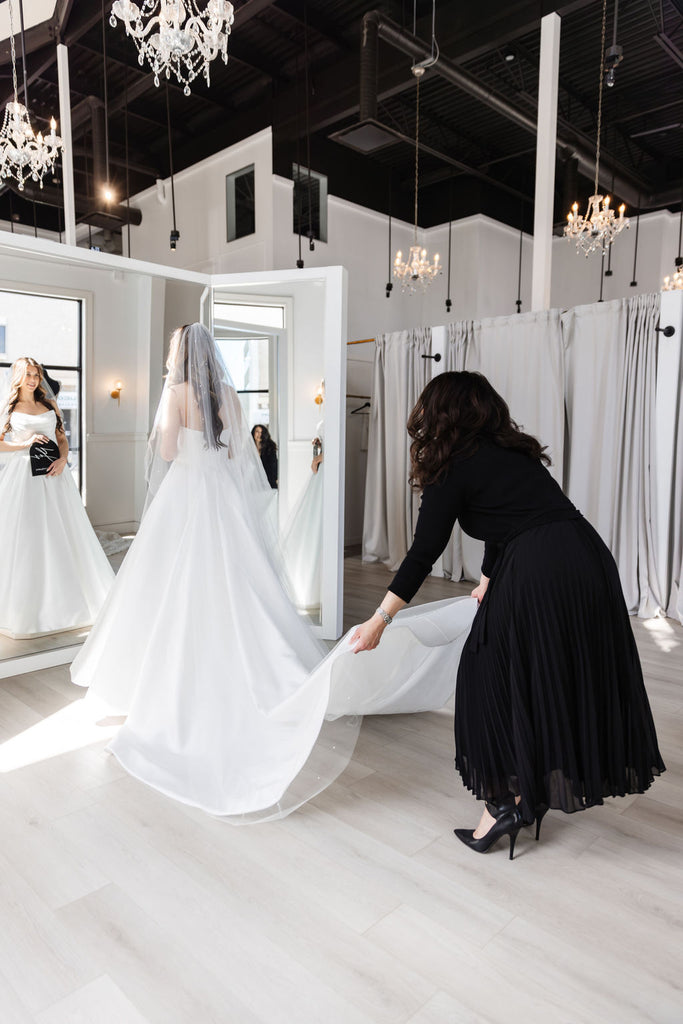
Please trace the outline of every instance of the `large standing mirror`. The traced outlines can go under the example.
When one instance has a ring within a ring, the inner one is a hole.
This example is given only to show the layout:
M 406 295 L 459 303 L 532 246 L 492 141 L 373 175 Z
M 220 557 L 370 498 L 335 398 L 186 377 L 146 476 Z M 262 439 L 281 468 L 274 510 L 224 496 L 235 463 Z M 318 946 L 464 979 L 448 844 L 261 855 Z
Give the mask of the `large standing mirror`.
M 342 630 L 344 446 L 343 396 L 345 392 L 346 276 L 342 268 L 319 269 L 225 276 L 213 279 L 212 327 L 238 391 L 251 429 L 264 425 L 277 448 L 277 487 L 273 487 L 285 561 L 299 610 L 310 618 L 323 638 L 336 639 Z
M 250 426 L 268 425 L 278 449 L 274 496 L 282 536 L 311 475 L 312 439 L 323 432 L 324 462 L 319 495 L 322 511 L 319 600 L 305 611 L 322 637 L 335 639 L 342 630 L 343 495 L 346 310 L 346 275 L 342 267 L 215 277 L 64 246 L 41 239 L 9 235 L 0 244 L 0 372 L 4 373 L 19 355 L 33 355 L 61 385 L 59 397 L 70 447 L 69 470 L 81 494 L 89 520 L 99 535 L 108 534 L 126 541 L 109 555 L 115 572 L 139 524 L 145 497 L 144 463 L 147 440 L 162 387 L 170 332 L 178 325 L 199 319 L 212 329 L 234 379 Z M 0 635 L 0 676 L 9 676 L 72 660 L 88 633 L 88 627 L 17 640 Z M 5 571 L 14 552 L 0 544 L 0 571 Z

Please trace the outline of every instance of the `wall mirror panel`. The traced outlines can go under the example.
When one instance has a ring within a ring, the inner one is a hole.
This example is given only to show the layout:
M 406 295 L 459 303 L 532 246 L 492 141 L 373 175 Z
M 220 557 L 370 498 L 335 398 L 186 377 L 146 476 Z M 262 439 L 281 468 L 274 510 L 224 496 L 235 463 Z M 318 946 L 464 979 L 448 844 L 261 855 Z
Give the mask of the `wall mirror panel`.
M 347 282 L 342 268 L 215 277 L 67 247 L 41 239 L 11 236 L 0 241 L 0 376 L 19 355 L 33 355 L 61 385 L 59 400 L 70 445 L 69 470 L 114 571 L 119 568 L 140 521 L 145 495 L 144 463 L 147 440 L 163 385 L 169 335 L 176 326 L 200 320 L 213 330 L 236 382 L 248 423 L 269 425 L 278 451 L 276 486 L 273 490 L 281 532 L 311 472 L 312 443 L 318 424 L 324 419 L 325 445 L 319 603 L 306 611 L 324 637 L 336 638 L 341 631 L 343 440 L 341 401 L 345 385 L 344 350 Z M 17 640 L 0 634 L 0 677 L 71 661 L 90 629 L 86 626 Z M 0 537 L 0 572 L 6 573 L 16 552 Z M 39 550 L 25 553 L 40 581 L 41 561 Z M 322 409 L 314 400 L 324 378 L 329 381 Z
M 264 422 L 277 447 L 277 503 L 283 554 L 297 606 L 315 624 L 322 637 L 334 640 L 341 632 L 343 563 L 344 428 L 342 418 L 342 397 L 345 393 L 346 275 L 341 267 L 320 270 L 234 275 L 213 279 L 213 328 L 241 396 L 250 427 Z

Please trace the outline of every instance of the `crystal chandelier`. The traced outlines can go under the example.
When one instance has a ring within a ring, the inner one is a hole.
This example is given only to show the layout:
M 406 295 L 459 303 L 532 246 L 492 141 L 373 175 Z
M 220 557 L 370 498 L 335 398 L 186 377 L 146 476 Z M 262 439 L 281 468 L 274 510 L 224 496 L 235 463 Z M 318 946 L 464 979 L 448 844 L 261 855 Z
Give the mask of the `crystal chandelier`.
M 31 125 L 27 106 L 19 102 L 18 97 L 12 4 L 12 0 L 9 1 L 10 39 L 14 100 L 7 103 L 0 133 L 0 179 L 13 178 L 17 180 L 19 190 L 23 191 L 25 181 L 31 179 L 43 188 L 43 177 L 47 171 L 52 171 L 56 160 L 63 147 L 62 140 L 56 133 L 56 121 L 51 119 L 49 133 L 44 139 L 41 132 L 35 134 Z M 26 99 L 26 84 L 23 85 Z
M 118 18 L 125 24 L 126 34 L 132 36 L 138 51 L 138 62 L 141 66 L 148 61 L 154 74 L 154 84 L 159 87 L 159 77 L 163 72 L 168 79 L 172 72 L 183 86 L 185 95 L 190 96 L 190 84 L 201 72 L 209 85 L 209 64 L 221 53 L 224 64 L 228 61 L 227 45 L 234 19 L 233 5 L 227 0 L 209 0 L 204 10 L 200 11 L 196 0 L 143 0 L 141 6 L 129 0 L 115 0 L 111 8 L 110 25 L 116 27 Z
M 442 272 L 439 254 L 435 254 L 433 261 L 429 260 L 427 250 L 417 243 L 418 223 L 418 189 L 419 185 L 418 174 L 419 144 L 419 86 L 424 67 L 416 64 L 412 69 L 416 79 L 416 125 L 415 148 L 414 227 L 413 244 L 405 261 L 401 250 L 397 251 L 393 265 L 393 275 L 401 284 L 402 292 L 414 293 L 419 290 L 424 291 L 434 278 Z
M 676 270 L 673 275 L 664 277 L 663 284 L 661 290 L 664 291 L 674 291 L 676 290 L 683 291 L 683 265 L 678 265 Z
M 600 248 L 603 254 L 623 228 L 629 226 L 629 219 L 624 216 L 626 206 L 622 203 L 619 207 L 618 218 L 610 205 L 610 197 L 599 194 L 599 171 L 604 65 L 606 13 L 607 0 L 603 1 L 599 100 L 598 107 L 594 193 L 589 199 L 585 215 L 579 215 L 579 204 L 575 202 L 567 216 L 567 223 L 564 229 L 564 237 L 576 243 L 577 252 L 583 251 L 586 256 Z

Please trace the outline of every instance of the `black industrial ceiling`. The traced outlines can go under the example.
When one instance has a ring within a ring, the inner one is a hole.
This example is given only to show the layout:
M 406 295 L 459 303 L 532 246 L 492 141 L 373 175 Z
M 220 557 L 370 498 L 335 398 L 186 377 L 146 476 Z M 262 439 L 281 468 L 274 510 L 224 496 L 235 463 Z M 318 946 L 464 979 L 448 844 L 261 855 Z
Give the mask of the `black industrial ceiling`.
M 310 147 L 311 167 L 329 177 L 329 192 L 386 213 L 412 221 L 416 81 L 411 74 L 411 49 L 430 48 L 432 0 L 417 2 L 417 33 L 412 38 L 414 4 L 397 0 L 307 0 L 237 0 L 227 67 L 218 60 L 211 66 L 211 86 L 197 79 L 188 98 L 173 81 L 168 85 L 174 168 L 176 172 L 272 124 L 275 171 L 291 178 L 293 162 L 305 164 Z M 421 82 L 420 224 L 424 227 L 482 212 L 516 226 L 532 224 L 540 17 L 555 9 L 562 17 L 555 219 L 559 224 L 574 198 L 582 204 L 592 189 L 590 166 L 595 147 L 602 0 L 576 0 L 572 2 L 436 0 L 436 35 L 442 58 L 454 72 L 449 78 L 437 68 L 428 70 Z M 122 29 L 108 26 L 109 0 L 103 33 L 101 0 L 57 0 L 53 19 L 26 32 L 29 102 L 35 120 L 59 114 L 55 41 L 69 46 L 77 219 L 115 228 L 117 221 L 101 198 L 104 120 L 104 44 L 106 51 L 110 177 L 119 200 L 139 192 L 170 173 L 165 83 L 156 89 L 151 73 L 139 67 L 134 45 Z M 683 0 L 619 0 L 617 40 L 625 56 L 616 71 L 614 87 L 604 91 L 601 185 L 635 209 L 679 208 L 683 180 Z M 58 230 L 62 222 L 60 170 L 33 202 L 4 186 L 0 199 L 0 216 Z M 378 39 L 365 70 L 364 99 L 361 105 L 361 42 L 369 27 L 378 29 Z M 0 45 L 0 103 L 11 97 L 8 40 Z M 382 146 L 361 153 L 369 129 L 381 138 Z M 615 0 L 608 0 L 607 42 L 611 44 Z

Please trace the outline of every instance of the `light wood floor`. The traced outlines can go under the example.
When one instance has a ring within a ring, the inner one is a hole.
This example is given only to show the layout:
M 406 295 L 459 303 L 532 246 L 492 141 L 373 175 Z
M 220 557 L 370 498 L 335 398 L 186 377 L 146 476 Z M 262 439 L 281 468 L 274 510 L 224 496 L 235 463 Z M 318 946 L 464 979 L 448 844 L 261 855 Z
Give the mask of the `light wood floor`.
M 270 825 L 236 828 L 172 802 L 129 777 L 104 750 L 106 739 L 96 735 L 76 750 L 69 724 L 81 692 L 70 685 L 65 667 L 0 680 L 0 1024 L 465 1024 L 525 1022 L 532 1024 L 679 1024 L 683 1019 L 683 809 L 683 629 L 669 620 L 634 624 L 668 772 L 647 793 L 572 816 L 549 813 L 538 845 L 525 830 L 512 863 L 502 845 L 487 856 L 473 855 L 452 836 L 454 825 L 474 825 L 478 810 L 453 773 L 452 711 L 365 719 L 353 763 L 334 786 L 289 818 Z M 353 619 L 373 610 L 390 577 L 384 568 L 347 560 L 348 606 Z M 435 599 L 467 589 L 430 579 L 419 598 Z

